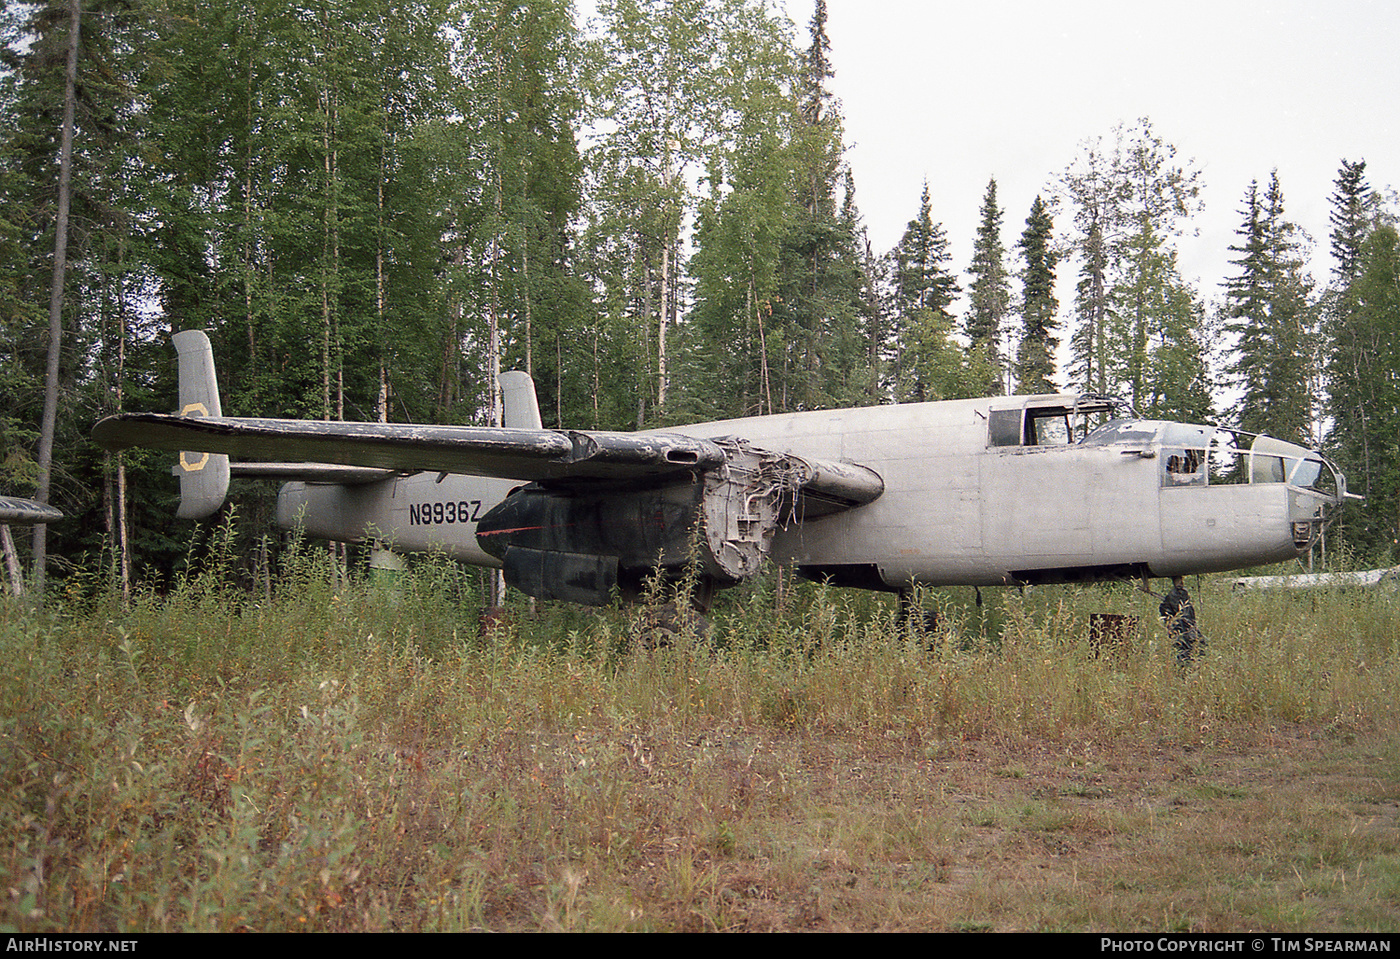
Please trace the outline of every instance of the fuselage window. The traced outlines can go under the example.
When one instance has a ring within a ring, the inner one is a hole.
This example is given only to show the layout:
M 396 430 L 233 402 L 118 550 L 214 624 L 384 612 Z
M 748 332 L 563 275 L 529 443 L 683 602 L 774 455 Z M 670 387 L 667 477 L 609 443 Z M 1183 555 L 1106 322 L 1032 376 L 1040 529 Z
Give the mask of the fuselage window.
M 1256 453 L 1252 455 L 1251 483 L 1283 483 L 1286 479 L 1282 457 L 1274 456 L 1265 456 Z
M 1206 482 L 1206 472 L 1204 466 L 1206 459 L 1206 451 L 1197 449 L 1163 449 L 1165 470 L 1163 476 L 1163 485 L 1168 486 L 1197 485 L 1204 486 Z
M 990 445 L 994 447 L 1019 446 L 1022 441 L 1021 432 L 1022 410 L 1017 408 L 1002 410 L 990 410 L 988 416 Z
M 1234 435 L 1225 430 L 1217 430 L 1212 439 L 1209 451 L 1209 481 L 1210 485 L 1235 484 L 1245 484 L 1249 482 L 1249 475 L 1244 466 L 1247 453 L 1238 447 Z

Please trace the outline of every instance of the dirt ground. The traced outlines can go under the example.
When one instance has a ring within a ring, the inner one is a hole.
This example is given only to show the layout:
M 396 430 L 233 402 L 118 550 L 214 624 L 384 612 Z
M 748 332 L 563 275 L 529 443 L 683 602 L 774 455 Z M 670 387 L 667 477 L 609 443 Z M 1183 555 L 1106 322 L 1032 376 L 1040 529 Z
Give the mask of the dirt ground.
M 710 751 L 706 775 L 727 778 L 733 785 L 711 793 L 730 807 L 688 836 L 664 840 L 627 884 L 665 928 L 746 930 L 1101 931 L 1381 931 L 1400 928 L 1400 788 L 1393 746 L 1300 727 L 1211 731 L 1207 743 L 1007 743 L 988 740 L 941 743 L 824 737 L 811 732 L 778 740 L 739 739 L 645 747 L 652 770 L 687 766 L 686 752 Z M 683 850 L 701 878 L 692 897 L 678 899 L 670 877 Z

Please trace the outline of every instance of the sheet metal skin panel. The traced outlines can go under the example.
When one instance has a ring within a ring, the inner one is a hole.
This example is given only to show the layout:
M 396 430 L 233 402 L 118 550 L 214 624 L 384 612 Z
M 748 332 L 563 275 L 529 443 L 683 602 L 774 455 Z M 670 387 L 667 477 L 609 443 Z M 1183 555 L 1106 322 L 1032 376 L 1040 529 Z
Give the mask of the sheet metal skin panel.
M 1006 398 L 787 414 L 672 428 L 666 431 L 702 438 L 742 436 L 762 449 L 867 465 L 885 479 L 885 492 L 872 503 L 832 516 L 799 519 L 777 532 L 772 557 L 782 564 L 873 565 L 892 589 L 910 585 L 1003 585 L 1015 581 L 1014 571 L 1142 564 L 1155 576 L 1221 571 L 1297 557 L 1289 521 L 1309 516 L 1318 494 L 1279 483 L 1173 488 L 1160 485 L 1161 456 L 1139 456 L 1140 446 L 988 446 L 987 412 L 993 404 L 1006 406 Z M 422 473 L 359 486 L 288 483 L 279 499 L 278 524 L 291 527 L 302 516 L 310 535 L 341 540 L 364 539 L 367 527 L 398 551 L 439 549 L 456 558 L 486 566 L 501 565 L 476 543 L 476 522 L 520 483 L 516 481 Z
M 310 536 L 342 541 L 376 540 L 398 552 L 437 551 L 472 564 L 499 568 L 502 562 L 484 551 L 478 543 L 476 533 L 479 520 L 521 483 L 517 481 L 452 474 L 420 473 L 357 486 L 326 485 L 294 482 L 283 485 L 278 498 L 277 523 L 286 529 L 302 525 Z
M 875 564 L 890 585 L 1000 585 L 1016 581 L 1016 570 L 1143 565 L 1154 577 L 1220 571 L 1288 560 L 1300 554 L 1292 539 L 1290 521 L 1309 518 L 1327 497 L 1281 483 L 1163 489 L 1159 449 L 1142 444 L 991 447 L 986 414 L 995 406 L 1073 404 L 1074 396 L 987 399 L 778 415 L 676 428 L 672 431 L 700 437 L 739 434 L 765 449 L 859 462 L 883 476 L 886 488 L 879 500 L 846 513 L 793 525 L 779 532 L 773 551 L 776 561 L 799 564 Z
M 873 502 L 825 517 L 795 515 L 775 536 L 772 554 L 779 563 L 876 568 L 886 586 L 1008 584 L 1027 571 L 1136 566 L 1157 576 L 1235 569 L 1298 556 L 1290 524 L 1314 520 L 1326 495 L 1280 483 L 1163 489 L 1161 451 L 1132 445 L 991 446 L 988 419 L 992 410 L 1074 404 L 1076 396 L 996 398 L 783 414 L 628 434 L 569 433 L 532 429 L 536 415 L 500 430 L 243 420 L 227 451 L 271 456 L 284 454 L 294 436 L 299 455 L 399 470 L 435 470 L 354 485 L 288 483 L 279 502 L 279 523 L 304 522 L 312 535 L 346 541 L 375 536 L 399 551 L 439 549 L 468 562 L 499 566 L 477 543 L 477 522 L 521 482 L 437 470 L 489 469 L 526 479 L 594 477 L 624 484 L 683 471 L 713 469 L 725 454 L 704 440 L 737 436 L 769 452 L 869 468 L 883 480 L 884 490 Z M 170 418 L 130 414 L 99 423 L 93 435 L 119 445 L 152 445 Z M 167 441 L 186 444 L 190 428 L 212 437 L 226 432 L 224 420 L 204 417 L 187 421 Z M 366 440 L 351 450 L 341 442 L 347 430 Z

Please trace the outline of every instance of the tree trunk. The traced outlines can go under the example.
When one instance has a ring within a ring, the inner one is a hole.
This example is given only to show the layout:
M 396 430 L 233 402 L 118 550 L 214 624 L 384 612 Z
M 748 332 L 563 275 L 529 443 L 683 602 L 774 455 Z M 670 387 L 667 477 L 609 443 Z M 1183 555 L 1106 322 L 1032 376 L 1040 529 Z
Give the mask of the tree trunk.
M 12 594 L 17 597 L 23 595 L 24 589 L 23 577 L 15 548 L 8 525 L 0 524 L 0 550 L 3 554 Z
M 69 45 L 65 73 L 65 88 L 54 262 L 49 317 L 49 338 L 45 392 L 38 453 L 39 480 L 35 500 L 47 504 L 50 494 L 54 438 L 56 425 L 68 231 L 68 224 L 71 199 L 71 172 L 76 100 L 76 79 L 81 13 L 80 0 L 71 0 Z M 35 524 L 33 536 L 34 579 L 36 591 L 42 600 L 46 577 L 46 524 Z

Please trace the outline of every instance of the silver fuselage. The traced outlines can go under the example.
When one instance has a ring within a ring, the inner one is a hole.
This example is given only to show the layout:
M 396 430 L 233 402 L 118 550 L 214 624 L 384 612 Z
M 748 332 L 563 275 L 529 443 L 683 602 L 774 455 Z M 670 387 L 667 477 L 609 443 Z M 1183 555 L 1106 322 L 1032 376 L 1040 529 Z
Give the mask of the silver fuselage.
M 867 505 L 820 518 L 795 517 L 775 535 L 771 556 L 780 563 L 819 568 L 873 567 L 888 588 L 928 585 L 987 585 L 1111 578 L 1124 574 L 1169 576 L 1237 569 L 1291 559 L 1307 548 L 1341 492 L 1275 481 L 1216 482 L 1203 465 L 1193 479 L 1174 471 L 1181 435 L 1206 437 L 1215 428 L 1146 422 L 1107 442 L 1076 442 L 1073 395 L 996 398 L 783 414 L 669 428 L 665 432 L 704 438 L 741 437 L 769 451 L 865 465 L 884 478 L 885 492 Z M 301 522 L 310 534 L 338 540 L 378 539 L 398 551 L 440 550 L 470 563 L 499 566 L 476 542 L 476 522 L 521 483 L 509 480 L 421 473 L 358 486 L 287 483 L 280 496 L 278 518 L 285 527 Z M 1313 452 L 1270 441 L 1300 462 Z M 1061 432 L 1037 436 L 1034 424 L 1058 425 L 1067 423 Z M 1018 431 L 998 437 L 999 422 Z

